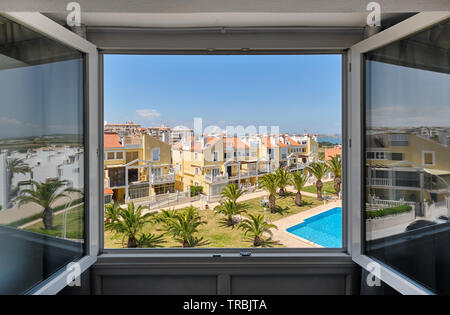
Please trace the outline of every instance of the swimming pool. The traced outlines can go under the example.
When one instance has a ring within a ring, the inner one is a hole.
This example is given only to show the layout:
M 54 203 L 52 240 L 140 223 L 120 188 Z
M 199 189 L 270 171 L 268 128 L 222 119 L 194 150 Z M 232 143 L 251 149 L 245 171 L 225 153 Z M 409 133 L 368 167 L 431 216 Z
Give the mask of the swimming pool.
M 301 223 L 286 229 L 286 231 L 307 240 L 328 248 L 338 248 L 342 247 L 342 208 L 336 207 L 307 219 Z

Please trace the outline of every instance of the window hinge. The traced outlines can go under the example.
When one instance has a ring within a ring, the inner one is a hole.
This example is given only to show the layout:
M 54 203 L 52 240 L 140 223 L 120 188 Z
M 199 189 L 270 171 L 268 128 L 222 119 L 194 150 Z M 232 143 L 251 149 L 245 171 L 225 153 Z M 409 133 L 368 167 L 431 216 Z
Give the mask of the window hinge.
M 348 142 L 349 144 L 349 148 L 351 148 L 351 138 L 350 137 Z
M 351 65 L 353 64 L 349 63 L 349 71 L 350 73 L 352 69 Z

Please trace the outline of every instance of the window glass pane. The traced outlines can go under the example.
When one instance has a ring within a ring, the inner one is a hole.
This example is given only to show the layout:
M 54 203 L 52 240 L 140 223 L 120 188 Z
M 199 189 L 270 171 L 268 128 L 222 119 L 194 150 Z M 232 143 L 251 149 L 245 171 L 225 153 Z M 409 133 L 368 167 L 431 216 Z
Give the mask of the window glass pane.
M 84 99 L 84 62 L 83 55 L 11 21 L 0 17 L 0 179 L 0 294 L 12 294 L 25 292 L 70 262 L 76 260 L 83 255 L 85 234 L 84 229 L 84 135 L 83 131 Z
M 450 294 L 450 274 L 447 269 L 450 264 L 450 146 L 450 37 L 450 25 L 448 21 L 429 29 L 366 54 L 365 67 L 366 88 L 365 105 L 366 188 L 364 213 L 366 234 L 365 248 L 366 254 L 385 263 L 435 292 Z M 384 152 L 374 154 L 372 150 L 381 148 Z
M 125 152 L 126 162 L 105 160 L 105 200 L 113 200 L 105 209 L 105 248 L 201 247 L 218 248 L 342 248 L 342 135 L 341 111 L 342 105 L 342 55 L 118 55 L 104 55 L 105 151 L 114 148 Z M 125 216 L 125 209 L 132 209 L 136 209 L 136 222 L 148 219 L 148 223 L 138 226 L 133 235 L 124 234 L 120 227 L 123 220 L 116 218 L 115 213 Z M 257 231 L 252 235 L 252 217 L 256 219 Z M 144 213 L 153 213 L 152 219 L 142 218 Z M 383 151 L 378 158 L 384 158 Z

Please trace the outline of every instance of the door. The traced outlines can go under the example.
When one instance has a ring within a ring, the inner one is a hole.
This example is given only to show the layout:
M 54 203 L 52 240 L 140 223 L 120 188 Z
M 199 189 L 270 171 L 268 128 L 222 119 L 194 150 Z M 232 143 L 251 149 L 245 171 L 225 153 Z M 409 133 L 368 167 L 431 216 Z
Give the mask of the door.
M 99 169 L 99 138 L 101 127 L 98 109 L 98 54 L 95 46 L 64 27 L 38 13 L 24 12 L 0 13 L 0 94 L 2 110 L 2 116 L 9 116 L 2 124 L 1 138 L 15 138 L 16 146 L 7 146 L 5 141 L 0 141 L 0 175 L 10 174 L 0 184 L 2 208 L 0 212 L 0 257 L 2 257 L 0 275 L 2 282 L 0 294 L 55 294 L 67 285 L 79 285 L 79 275 L 96 261 L 98 250 L 99 207 L 102 203 L 101 196 L 103 170 Z M 30 223 L 29 229 L 25 225 L 8 224 L 6 215 L 12 208 L 15 216 Z M 33 176 L 30 189 L 19 192 L 18 185 L 19 178 Z M 42 218 L 33 223 L 32 219 L 42 213 Z M 49 202 L 45 209 L 40 206 L 45 199 Z M 40 164 L 34 163 L 35 157 L 42 157 Z M 35 199 L 31 198 L 30 190 L 34 191 Z M 63 192 L 66 197 L 56 197 Z M 75 214 L 77 218 L 66 219 Z M 32 212 L 33 217 L 27 217 Z
M 351 197 L 349 201 L 351 234 L 351 253 L 354 261 L 371 273 L 366 280 L 368 285 L 377 285 L 376 276 L 401 293 L 406 294 L 450 294 L 450 274 L 447 267 L 450 263 L 450 251 L 447 245 L 450 238 L 450 227 L 448 221 L 450 209 L 434 202 L 431 196 L 435 191 L 445 198 L 449 198 L 450 186 L 450 161 L 449 139 L 450 131 L 450 37 L 450 12 L 422 12 L 353 46 L 350 52 L 349 79 L 349 98 L 348 125 L 350 162 L 349 175 Z M 376 180 L 364 177 L 377 171 L 393 174 L 400 178 L 413 174 L 414 180 Z M 423 180 L 431 175 L 441 184 L 433 188 Z M 424 160 L 421 153 L 431 151 L 433 159 Z M 376 151 L 388 152 L 382 158 L 370 153 Z

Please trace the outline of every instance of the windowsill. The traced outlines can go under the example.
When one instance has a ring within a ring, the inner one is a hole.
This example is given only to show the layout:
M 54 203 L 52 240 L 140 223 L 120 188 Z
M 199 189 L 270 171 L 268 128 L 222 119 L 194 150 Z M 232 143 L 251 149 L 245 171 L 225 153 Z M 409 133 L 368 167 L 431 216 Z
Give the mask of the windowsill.
M 297 249 L 293 248 L 279 249 L 230 249 L 220 249 L 216 250 L 212 249 L 180 249 L 168 248 L 166 249 L 106 249 L 97 257 L 106 259 L 113 258 L 198 258 L 206 259 L 237 258 L 248 258 L 289 258 L 312 257 L 324 257 L 322 258 L 332 257 L 336 258 L 343 257 L 352 257 L 349 253 L 343 249 Z M 239 252 L 251 252 L 251 256 L 241 256 Z

